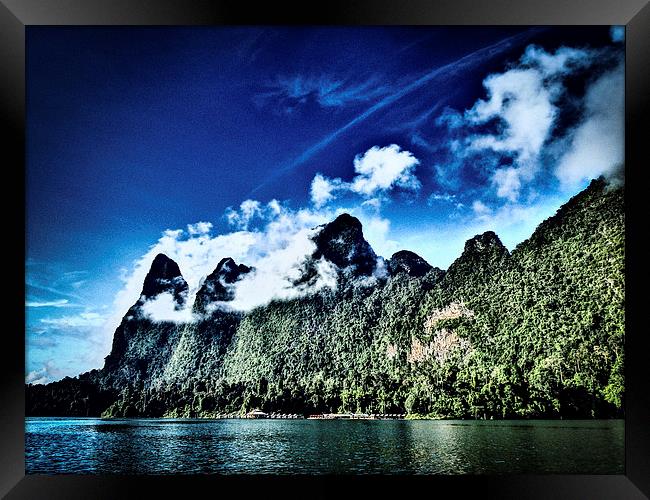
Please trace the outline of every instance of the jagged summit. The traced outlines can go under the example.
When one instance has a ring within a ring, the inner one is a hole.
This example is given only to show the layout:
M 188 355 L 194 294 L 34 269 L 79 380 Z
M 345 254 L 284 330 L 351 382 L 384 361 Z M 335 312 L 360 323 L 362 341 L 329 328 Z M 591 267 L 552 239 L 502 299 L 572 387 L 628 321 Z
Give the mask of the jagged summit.
M 231 257 L 226 257 L 220 261 L 212 274 L 207 278 L 219 276 L 222 277 L 228 283 L 233 283 L 243 274 L 245 274 L 251 271 L 250 267 L 243 264 L 237 264 Z
M 234 299 L 234 291 L 228 286 L 238 281 L 242 277 L 253 269 L 243 264 L 237 264 L 231 257 L 226 257 L 221 260 L 213 272 L 207 276 L 203 284 L 197 293 L 194 308 L 195 312 L 204 313 L 207 305 L 213 302 L 220 301 L 229 301 Z
M 332 221 L 326 225 L 331 227 L 332 229 L 337 228 L 341 229 L 343 228 L 350 227 L 360 231 L 362 230 L 362 225 L 359 219 L 347 213 L 343 213 L 338 216 Z
M 466 241 L 463 253 L 461 257 L 471 254 L 494 252 L 502 254 L 507 254 L 508 250 L 502 243 L 498 236 L 492 231 L 488 231 L 475 236 Z
M 172 293 L 176 302 L 182 305 L 186 299 L 188 291 L 188 285 L 182 276 L 178 263 L 161 253 L 154 258 L 149 271 L 145 278 L 141 295 L 141 299 L 147 300 L 153 298 L 162 293 Z
M 402 250 L 393 254 L 388 263 L 388 269 L 390 274 L 394 276 L 400 273 L 405 273 L 413 277 L 419 277 L 424 276 L 427 272 L 433 268 L 428 262 L 414 252 L 406 250 Z
M 466 276 L 471 274 L 480 279 L 484 279 L 497 269 L 504 261 L 510 257 L 509 251 L 503 244 L 497 235 L 492 231 L 489 231 L 475 236 L 466 241 L 463 253 L 450 266 L 445 276 L 445 280 L 448 282 L 462 279 Z
M 361 222 L 356 218 L 344 212 L 333 221 L 322 226 L 322 230 L 314 236 L 313 240 L 317 247 L 312 257 L 317 260 L 323 257 L 342 269 L 352 268 L 354 275 L 371 275 L 376 267 L 377 256 L 363 235 Z

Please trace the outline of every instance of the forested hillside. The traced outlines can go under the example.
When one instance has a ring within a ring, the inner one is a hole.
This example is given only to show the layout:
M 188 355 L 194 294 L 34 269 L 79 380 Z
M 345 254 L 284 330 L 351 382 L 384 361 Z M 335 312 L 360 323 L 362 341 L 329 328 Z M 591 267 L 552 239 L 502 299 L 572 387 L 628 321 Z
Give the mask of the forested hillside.
M 204 282 L 193 308 L 201 319 L 187 324 L 155 323 L 142 314 L 140 301 L 132 307 L 115 333 L 113 348 L 103 369 L 49 384 L 27 386 L 27 415 L 206 416 L 257 409 L 298 413 L 349 411 L 376 413 L 404 413 L 444 418 L 592 417 L 622 416 L 624 389 L 624 220 L 623 189 L 599 179 L 570 201 L 510 253 L 492 231 L 468 240 L 461 256 L 445 271 L 432 267 L 413 252 L 400 251 L 387 260 L 377 257 L 364 238 L 359 220 L 344 214 L 322 228 L 314 238 L 317 250 L 304 264 L 304 275 L 295 286 L 309 285 L 322 258 L 335 265 L 339 275 L 336 289 L 324 288 L 291 300 L 276 301 L 244 313 L 210 304 L 224 304 L 233 299 L 232 286 L 252 269 L 225 258 Z M 187 286 L 176 263 L 160 255 L 155 260 L 144 287 L 141 301 L 162 291 L 172 293 L 180 308 L 187 298 Z

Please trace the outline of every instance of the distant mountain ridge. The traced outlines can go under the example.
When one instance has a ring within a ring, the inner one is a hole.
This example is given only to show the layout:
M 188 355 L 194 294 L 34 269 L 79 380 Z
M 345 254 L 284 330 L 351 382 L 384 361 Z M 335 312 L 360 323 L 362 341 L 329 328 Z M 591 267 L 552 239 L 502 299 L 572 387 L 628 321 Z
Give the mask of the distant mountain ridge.
M 198 321 L 186 323 L 154 322 L 141 312 L 145 302 L 170 293 L 179 309 L 187 304 L 189 290 L 176 262 L 161 254 L 156 256 L 144 282 L 141 296 L 126 314 L 114 335 L 112 348 L 103 368 L 46 385 L 27 385 L 26 415 L 139 416 L 210 416 L 259 408 L 269 411 L 312 413 L 322 411 L 363 411 L 371 413 L 404 413 L 457 418 L 475 416 L 477 409 L 493 418 L 621 416 L 624 390 L 624 235 L 623 190 L 598 179 L 567 203 L 510 253 L 491 230 L 468 240 L 463 251 L 446 272 L 433 267 L 415 253 L 403 249 L 385 260 L 377 255 L 365 239 L 360 221 L 346 213 L 317 229 L 313 237 L 315 248 L 294 286 L 308 288 L 318 277 L 318 262 L 327 261 L 339 272 L 339 288 L 325 288 L 288 300 L 277 300 L 246 313 L 217 306 L 233 300 L 235 283 L 256 270 L 225 257 L 202 283 L 192 305 Z

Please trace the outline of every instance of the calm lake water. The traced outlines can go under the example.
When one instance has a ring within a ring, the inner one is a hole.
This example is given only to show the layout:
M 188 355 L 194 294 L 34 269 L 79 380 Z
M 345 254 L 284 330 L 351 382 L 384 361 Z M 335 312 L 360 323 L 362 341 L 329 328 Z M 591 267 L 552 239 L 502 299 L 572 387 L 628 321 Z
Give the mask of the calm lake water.
M 624 474 L 624 424 L 623 420 L 579 421 L 399 421 L 237 420 L 42 418 L 27 418 L 26 423 L 26 473 L 31 474 L 51 473 L 146 474 L 210 473 L 281 474 L 460 474 L 547 473 Z

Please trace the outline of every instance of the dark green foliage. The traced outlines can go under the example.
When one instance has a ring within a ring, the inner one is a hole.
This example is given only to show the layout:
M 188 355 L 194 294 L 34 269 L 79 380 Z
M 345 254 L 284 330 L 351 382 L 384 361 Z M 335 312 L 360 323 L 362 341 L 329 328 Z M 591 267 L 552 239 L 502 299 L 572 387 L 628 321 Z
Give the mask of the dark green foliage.
M 27 385 L 26 402 L 27 416 L 98 416 L 116 397 L 116 392 L 109 390 L 100 389 L 97 376 L 99 371 L 94 370 L 74 378 L 67 377 L 59 381 L 45 385 Z
M 622 415 L 624 395 L 624 239 L 623 190 L 597 180 L 541 225 L 530 238 L 509 253 L 494 233 L 488 232 L 468 240 L 463 253 L 445 273 L 429 266 L 415 254 L 403 253 L 389 261 L 390 278 L 376 278 L 365 275 L 371 268 L 366 259 L 370 254 L 354 219 L 344 219 L 329 227 L 335 236 L 320 238 L 321 257 L 344 258 L 330 242 L 341 237 L 349 247 L 363 250 L 354 264 L 365 273 L 342 273 L 338 288 L 292 300 L 273 302 L 242 315 L 220 311 L 197 323 L 186 325 L 151 323 L 142 319 L 124 320 L 115 336 L 113 351 L 103 370 L 46 386 L 28 386 L 28 414 L 101 414 L 108 416 L 211 416 L 254 409 L 292 413 L 345 411 L 379 413 L 404 413 L 442 417 L 532 418 L 539 417 L 610 417 Z M 79 398 L 92 403 L 77 406 Z

